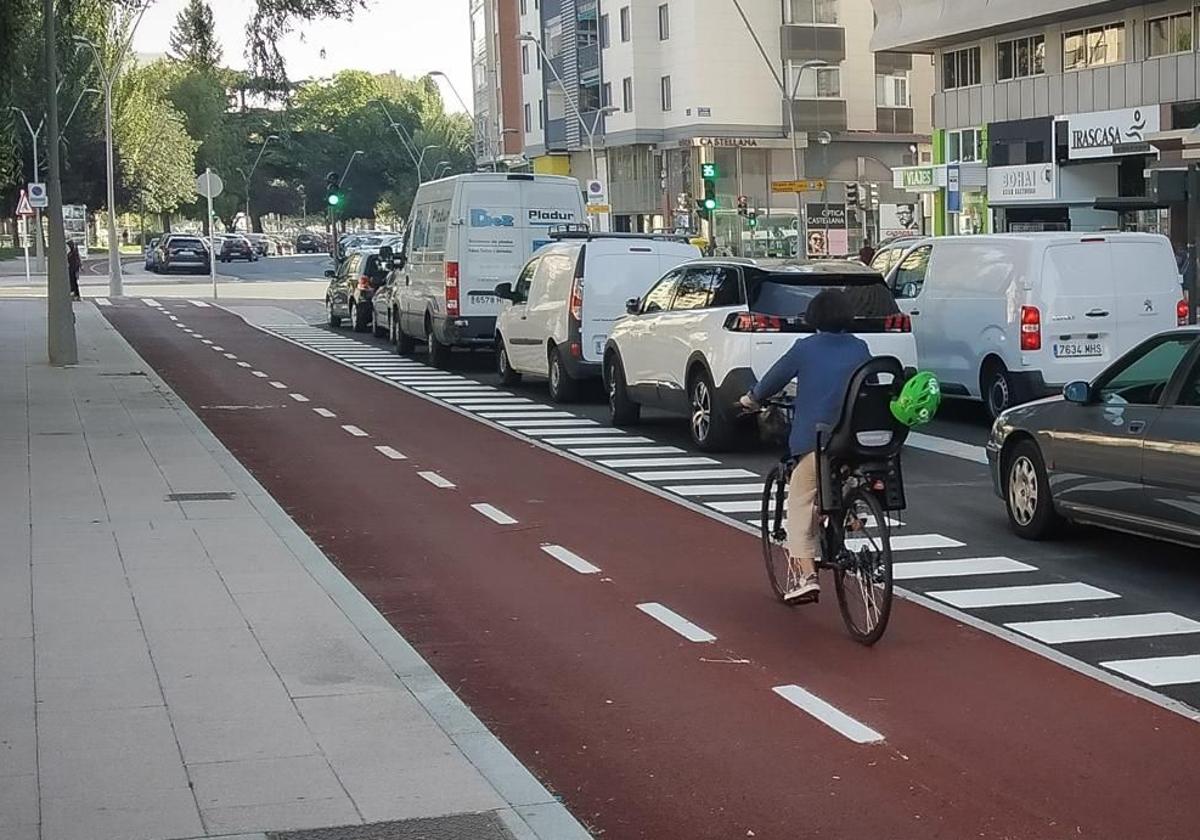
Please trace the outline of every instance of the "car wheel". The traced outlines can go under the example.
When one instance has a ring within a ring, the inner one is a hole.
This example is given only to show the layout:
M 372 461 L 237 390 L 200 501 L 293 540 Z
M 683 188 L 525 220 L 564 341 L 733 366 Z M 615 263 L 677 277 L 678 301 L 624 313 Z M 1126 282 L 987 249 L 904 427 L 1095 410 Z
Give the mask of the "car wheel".
M 1043 459 L 1038 446 L 1031 439 L 1017 443 L 1006 462 L 1005 473 L 1005 498 L 1010 527 L 1020 537 L 1031 540 L 1040 540 L 1051 536 L 1059 523 L 1059 518 L 1054 509 L 1049 483 Z
M 512 369 L 510 364 L 506 346 L 502 336 L 497 339 L 497 369 L 501 384 L 508 386 L 517 385 L 521 380 L 521 374 Z
M 1001 413 L 1019 402 L 1016 398 L 1014 381 L 1002 362 L 991 360 L 986 365 L 981 375 L 981 390 L 986 408 L 991 419 L 995 420 Z
M 415 352 L 416 347 L 416 343 L 414 339 L 405 333 L 397 315 L 393 315 L 396 325 L 395 329 L 396 335 L 396 350 L 399 355 L 410 356 Z
M 372 333 L 375 338 L 387 338 L 390 340 L 391 336 L 389 330 L 380 327 L 378 318 L 372 309 Z
M 367 332 L 370 328 L 371 320 L 370 303 L 356 302 L 352 299 L 350 302 L 350 310 L 352 317 L 354 331 L 360 333 Z
M 561 347 L 556 347 L 550 352 L 548 362 L 549 368 L 548 372 L 549 392 L 552 401 L 556 403 L 566 403 L 573 402 L 578 396 L 578 381 L 571 377 L 563 360 Z
M 709 374 L 701 369 L 691 377 L 688 388 L 690 411 L 690 432 L 693 443 L 703 451 L 719 451 L 727 448 L 731 437 L 733 423 L 728 413 L 719 403 L 719 399 Z
M 335 314 L 333 305 L 332 298 L 327 298 L 326 302 L 327 308 L 327 313 L 328 325 L 332 328 L 340 328 L 342 323 L 342 318 L 338 315 Z
M 427 330 L 426 344 L 429 363 L 436 368 L 445 368 L 449 365 L 451 349 L 448 345 L 443 344 L 437 337 L 431 327 Z
M 629 397 L 623 366 L 619 358 L 614 354 L 606 361 L 605 370 L 605 382 L 608 395 L 611 424 L 616 427 L 621 427 L 636 424 L 640 418 L 641 406 Z

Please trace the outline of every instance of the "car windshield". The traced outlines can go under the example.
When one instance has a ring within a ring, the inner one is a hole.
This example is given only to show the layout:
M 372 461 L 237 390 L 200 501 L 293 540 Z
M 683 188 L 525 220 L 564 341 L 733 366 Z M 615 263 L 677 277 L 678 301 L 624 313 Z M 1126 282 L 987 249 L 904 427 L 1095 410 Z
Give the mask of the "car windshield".
M 188 238 L 173 238 L 169 241 L 168 246 L 173 249 L 199 249 L 203 247 L 202 241 L 198 239 Z

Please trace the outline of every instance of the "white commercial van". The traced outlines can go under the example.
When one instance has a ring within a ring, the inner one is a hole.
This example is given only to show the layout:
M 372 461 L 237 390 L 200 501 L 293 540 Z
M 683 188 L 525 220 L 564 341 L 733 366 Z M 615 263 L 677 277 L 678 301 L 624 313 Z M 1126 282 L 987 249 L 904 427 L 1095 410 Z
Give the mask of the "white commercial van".
M 512 384 L 524 374 L 547 377 L 551 398 L 557 403 L 575 399 L 580 381 L 601 376 L 604 350 L 614 323 L 626 314 L 627 300 L 641 298 L 656 280 L 677 265 L 700 257 L 700 250 L 683 236 L 566 231 L 551 233 L 554 243 L 541 248 L 512 281 L 500 284 L 495 291 L 497 296 L 512 302 L 500 314 L 496 330 L 498 369 L 504 384 Z
M 549 232 L 552 227 L 581 223 L 587 219 L 580 185 L 574 178 L 530 174 L 472 173 L 421 184 L 415 198 L 403 252 L 397 263 L 399 275 L 392 277 L 399 352 L 411 352 L 417 340 L 426 342 L 433 365 L 445 365 L 452 346 L 493 346 L 495 325 L 501 302 L 495 295 L 495 285 L 515 277 L 536 250 L 550 241 Z
M 944 393 L 982 399 L 993 418 L 1009 406 L 1057 393 L 1069 381 L 1094 378 L 1108 364 L 1152 334 L 1187 321 L 1177 265 L 1168 238 L 1155 234 L 1081 232 L 949 236 L 925 240 L 911 249 L 887 276 L 901 308 L 910 315 L 921 369 L 932 371 L 941 380 Z

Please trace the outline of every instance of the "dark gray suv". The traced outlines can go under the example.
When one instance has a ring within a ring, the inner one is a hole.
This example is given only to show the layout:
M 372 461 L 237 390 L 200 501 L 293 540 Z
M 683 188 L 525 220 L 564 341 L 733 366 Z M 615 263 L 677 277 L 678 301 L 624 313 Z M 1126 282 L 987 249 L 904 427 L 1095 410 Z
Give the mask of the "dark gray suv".
M 1073 382 L 1064 389 L 1064 395 L 1010 409 L 996 420 L 986 449 L 997 494 L 1005 500 L 1011 527 L 1021 538 L 1040 539 L 1051 535 L 1057 523 L 1065 519 L 1200 547 L 1200 327 L 1165 331 L 1143 342 L 1104 370 L 1093 382 Z

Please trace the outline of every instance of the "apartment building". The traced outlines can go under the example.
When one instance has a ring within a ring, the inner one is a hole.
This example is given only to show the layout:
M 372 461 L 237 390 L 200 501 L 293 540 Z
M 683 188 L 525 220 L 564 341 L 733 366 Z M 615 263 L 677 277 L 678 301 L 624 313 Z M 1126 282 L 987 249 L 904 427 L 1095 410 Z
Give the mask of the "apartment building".
M 832 254 L 857 252 L 865 229 L 873 238 L 896 227 L 900 205 L 914 200 L 893 184 L 892 169 L 928 158 L 933 70 L 930 57 L 870 52 L 873 25 L 871 0 L 740 0 L 752 30 L 762 44 L 765 59 L 734 3 L 679 0 L 517 0 L 520 31 L 537 37 L 519 42 L 524 148 L 532 170 L 606 179 L 614 229 L 701 228 L 694 200 L 701 194 L 700 163 L 717 163 L 719 207 L 706 231 L 723 247 L 738 253 L 783 253 L 796 244 L 802 206 L 811 226 L 833 228 L 823 239 Z M 789 129 L 794 117 L 800 178 L 825 179 L 827 190 L 802 195 L 772 191 L 774 183 L 794 180 L 793 145 Z M 859 183 L 878 203 L 863 214 L 846 208 L 845 185 Z M 741 195 L 758 223 L 753 230 L 736 208 Z M 590 165 L 592 126 L 600 163 L 594 173 Z M 825 62 L 800 72 L 803 62 Z
M 522 95 L 519 46 L 517 40 L 520 24 L 515 0 L 470 0 L 470 21 L 472 76 L 471 104 L 474 116 L 474 148 L 477 165 L 484 167 L 518 164 L 523 160 Z
M 1200 64 L 1197 60 L 1196 10 L 1190 0 L 1149 3 L 1075 0 L 1013 0 L 1000 4 L 979 0 L 934 4 L 920 0 L 874 0 L 879 21 L 872 43 L 879 50 L 931 53 L 935 56 L 936 90 L 933 99 L 933 166 L 896 170 L 895 185 L 934 197 L 936 232 L 1129 229 L 1167 233 L 1180 246 L 1186 241 L 1185 167 L 1181 153 L 1191 129 L 1200 124 Z M 949 171 L 955 170 L 959 196 L 952 195 L 947 183 Z

